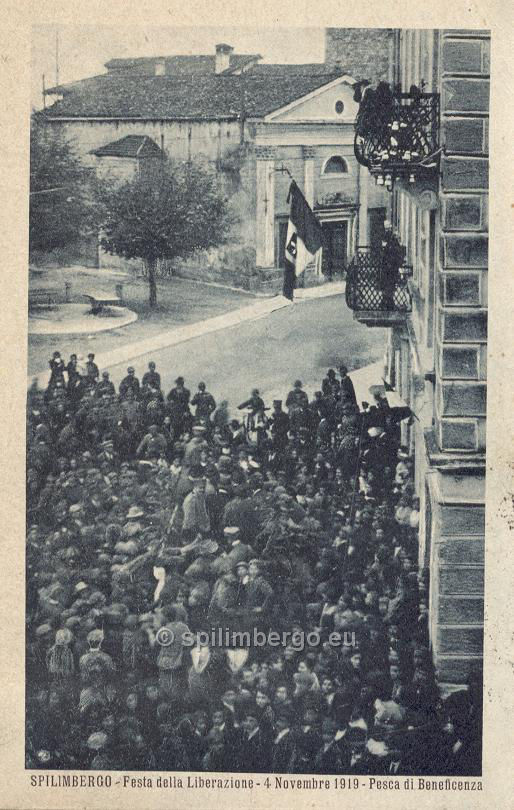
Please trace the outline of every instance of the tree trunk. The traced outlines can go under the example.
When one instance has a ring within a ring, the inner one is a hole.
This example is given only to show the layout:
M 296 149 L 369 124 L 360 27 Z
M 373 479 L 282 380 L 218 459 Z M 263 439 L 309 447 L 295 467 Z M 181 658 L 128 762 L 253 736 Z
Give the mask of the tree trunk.
M 156 273 L 156 259 L 152 258 L 147 260 L 147 269 L 149 288 L 149 302 L 150 308 L 155 308 L 157 305 L 157 296 Z

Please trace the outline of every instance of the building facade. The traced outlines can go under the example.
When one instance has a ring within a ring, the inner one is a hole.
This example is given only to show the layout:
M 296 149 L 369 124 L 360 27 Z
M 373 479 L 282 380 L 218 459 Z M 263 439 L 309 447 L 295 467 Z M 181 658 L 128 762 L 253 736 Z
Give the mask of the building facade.
M 419 566 L 430 571 L 429 607 L 431 645 L 441 684 L 464 684 L 471 668 L 481 665 L 483 645 L 487 335 L 489 38 L 487 30 L 417 30 L 396 31 L 394 46 L 394 81 L 406 92 L 413 84 L 434 97 L 439 106 L 438 137 L 440 142 L 433 168 L 411 183 L 396 183 L 389 197 L 388 212 L 413 272 L 408 282 L 411 312 L 355 312 L 356 318 L 371 325 L 379 322 L 390 327 L 386 363 L 389 380 L 418 417 L 411 426 L 403 425 L 403 439 L 415 455 L 416 489 L 421 501 Z
M 268 289 L 280 289 L 287 227 L 289 185 L 293 177 L 322 222 L 325 243 L 306 272 L 306 278 L 320 280 L 343 273 L 358 244 L 380 238 L 388 194 L 376 187 L 366 171 L 357 163 L 353 149 L 354 122 L 358 106 L 353 99 L 355 79 L 341 68 L 340 60 L 316 64 L 280 65 L 260 64 L 260 55 L 237 55 L 229 45 L 221 43 L 212 56 L 112 60 L 105 65 L 108 73 L 48 90 L 46 115 L 49 126 L 59 127 L 74 144 L 83 161 L 101 177 L 110 173 L 122 178 L 136 174 L 143 162 L 128 150 L 142 143 L 150 158 L 159 153 L 173 161 L 202 160 L 215 169 L 230 200 L 236 221 L 227 245 L 174 262 L 174 270 L 194 278 L 225 280 L 240 286 L 264 285 Z M 111 266 L 128 262 L 99 252 L 99 262 Z

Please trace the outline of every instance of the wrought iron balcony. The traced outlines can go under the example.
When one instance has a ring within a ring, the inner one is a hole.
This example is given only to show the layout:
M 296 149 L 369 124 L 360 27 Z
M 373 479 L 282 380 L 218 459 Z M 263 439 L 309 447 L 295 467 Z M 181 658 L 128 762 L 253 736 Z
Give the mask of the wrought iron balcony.
M 345 294 L 348 307 L 353 310 L 355 318 L 369 325 L 389 325 L 403 321 L 405 314 L 411 311 L 411 297 L 407 281 L 413 269 L 402 261 L 391 262 L 386 248 L 373 250 L 367 247 L 359 247 L 347 269 Z M 403 252 L 404 260 L 404 249 L 400 247 Z
M 355 97 L 360 103 L 355 125 L 354 151 L 358 162 L 367 167 L 378 183 L 391 191 L 396 180 L 401 180 L 412 183 L 432 176 L 438 163 L 439 147 L 439 93 L 427 93 L 413 85 L 407 94 L 398 89 L 392 90 L 386 82 L 381 82 L 376 89 L 366 88 L 363 93 L 358 87 Z

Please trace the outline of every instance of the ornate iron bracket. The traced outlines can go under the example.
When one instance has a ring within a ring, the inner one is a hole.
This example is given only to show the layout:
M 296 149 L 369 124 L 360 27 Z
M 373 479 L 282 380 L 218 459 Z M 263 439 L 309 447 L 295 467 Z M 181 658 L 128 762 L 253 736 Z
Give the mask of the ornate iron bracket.
M 413 85 L 408 93 L 401 92 L 399 88 L 392 90 L 387 83 L 381 82 L 376 89 L 368 87 L 362 92 L 360 86 L 356 91 L 356 99 L 360 103 L 355 125 L 354 153 L 359 163 L 367 167 L 378 183 L 391 191 L 396 180 L 402 180 L 412 183 L 431 177 L 438 165 L 439 153 L 439 118 L 440 106 L 439 93 L 423 93 L 423 84 L 421 89 Z

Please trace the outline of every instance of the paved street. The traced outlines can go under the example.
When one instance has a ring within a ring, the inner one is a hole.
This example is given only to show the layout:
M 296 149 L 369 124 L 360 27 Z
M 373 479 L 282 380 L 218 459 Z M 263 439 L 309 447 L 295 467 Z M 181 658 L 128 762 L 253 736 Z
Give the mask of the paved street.
M 204 380 L 218 402 L 226 398 L 232 411 L 247 396 L 254 385 L 259 388 L 267 403 L 274 396 L 287 393 L 296 377 L 302 379 L 310 392 L 317 385 L 328 368 L 346 363 L 350 371 L 382 359 L 385 342 L 385 330 L 368 328 L 354 321 L 342 295 L 294 305 L 273 313 L 262 319 L 193 339 L 179 345 L 138 357 L 133 363 L 139 376 L 144 372 L 150 358 L 155 361 L 162 377 L 163 388 L 167 392 L 179 374 L 185 377 L 187 387 L 194 391 L 199 380 Z M 126 373 L 126 362 L 110 369 L 113 381 L 117 384 Z

